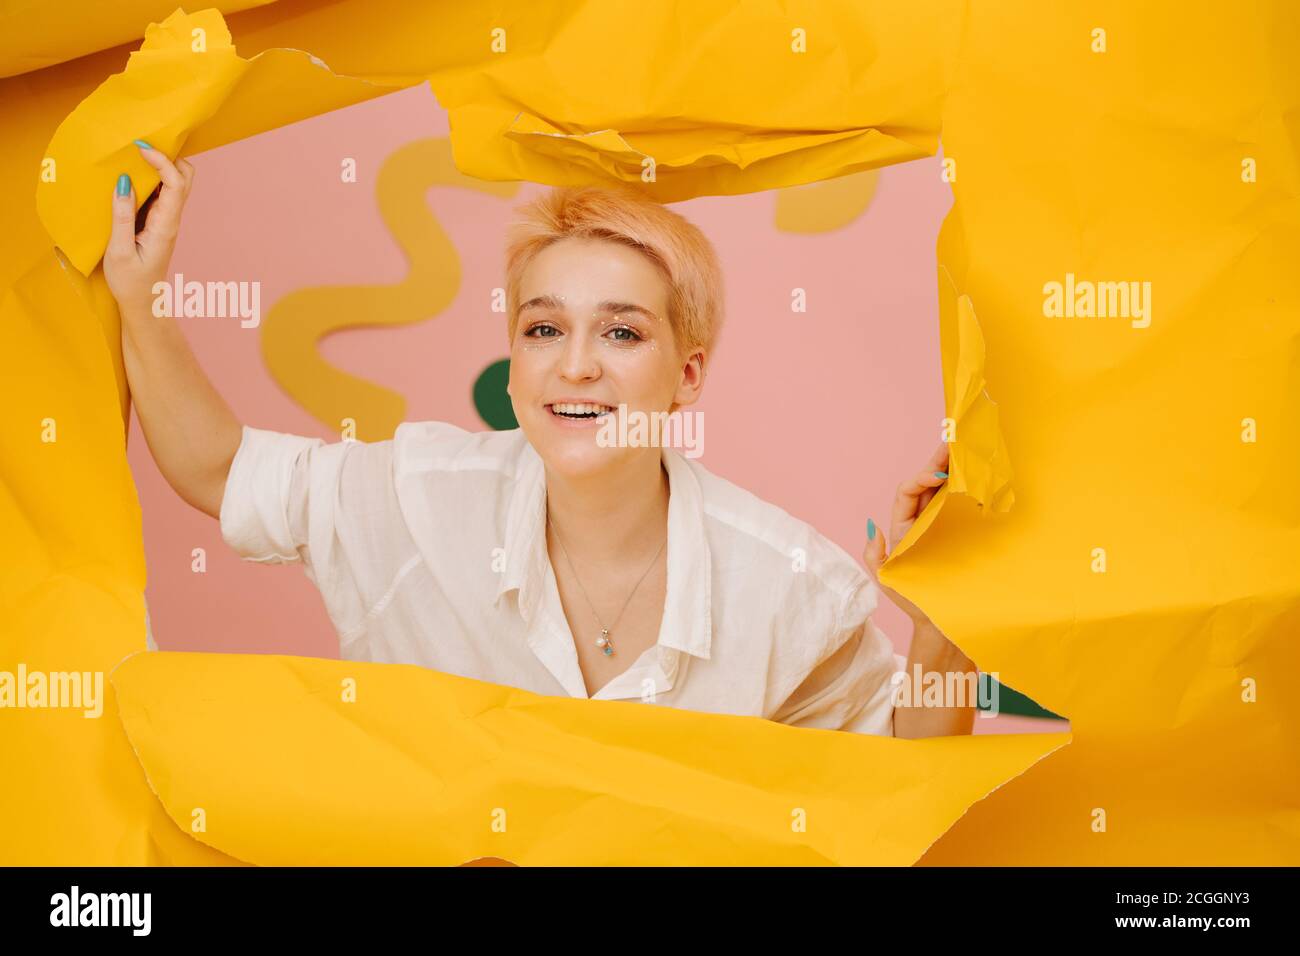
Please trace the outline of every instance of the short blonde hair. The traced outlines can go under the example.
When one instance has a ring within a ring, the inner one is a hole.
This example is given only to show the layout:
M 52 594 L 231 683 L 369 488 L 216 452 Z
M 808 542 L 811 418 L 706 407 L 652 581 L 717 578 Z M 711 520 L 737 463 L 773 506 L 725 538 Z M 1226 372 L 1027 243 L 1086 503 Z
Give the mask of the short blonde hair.
M 711 243 L 694 224 L 628 185 L 617 184 L 556 187 L 516 210 L 516 217 L 507 228 L 506 257 L 506 284 L 509 340 L 513 341 L 517 328 L 520 284 L 526 268 L 540 251 L 565 238 L 592 238 L 618 242 L 639 250 L 658 266 L 669 284 L 669 321 L 675 337 L 679 355 L 684 356 L 699 347 L 711 355 L 723 321 L 723 283 L 717 255 Z

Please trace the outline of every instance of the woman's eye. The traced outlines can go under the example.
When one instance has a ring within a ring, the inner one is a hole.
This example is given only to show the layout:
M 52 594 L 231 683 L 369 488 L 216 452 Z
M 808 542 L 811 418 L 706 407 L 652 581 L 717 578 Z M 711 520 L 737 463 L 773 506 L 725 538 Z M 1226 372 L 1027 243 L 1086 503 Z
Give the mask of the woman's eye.
M 549 334 L 544 335 L 540 334 L 543 329 L 558 334 L 558 329 L 551 325 L 543 323 L 531 327 L 523 334 L 530 337 L 555 337 Z
M 610 334 L 615 337 L 615 341 L 622 342 L 630 342 L 641 341 L 642 337 L 633 329 L 625 326 L 619 326 L 610 330 Z M 619 333 L 627 333 L 627 336 L 619 336 Z

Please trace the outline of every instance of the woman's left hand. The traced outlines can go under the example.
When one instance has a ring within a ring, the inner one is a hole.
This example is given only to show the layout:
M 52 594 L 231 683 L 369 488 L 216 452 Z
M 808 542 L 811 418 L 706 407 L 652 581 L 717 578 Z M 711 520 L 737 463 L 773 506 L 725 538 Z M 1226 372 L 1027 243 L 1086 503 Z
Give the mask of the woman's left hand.
M 878 585 L 915 623 L 928 622 L 928 618 L 919 607 L 879 582 L 879 570 L 887 556 L 902 539 L 947 478 L 949 459 L 948 445 L 942 443 L 923 469 L 898 486 L 892 512 L 888 540 L 872 518 L 868 520 L 868 538 L 864 553 L 864 562 Z

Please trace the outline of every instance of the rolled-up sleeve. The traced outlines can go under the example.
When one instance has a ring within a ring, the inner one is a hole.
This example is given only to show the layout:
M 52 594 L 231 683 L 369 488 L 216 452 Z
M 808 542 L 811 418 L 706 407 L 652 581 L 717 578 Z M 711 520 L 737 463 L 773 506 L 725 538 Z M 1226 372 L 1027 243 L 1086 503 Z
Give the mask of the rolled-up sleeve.
M 839 628 L 831 644 L 836 649 L 817 665 L 784 704 L 774 719 L 795 726 L 842 730 L 892 737 L 896 674 L 905 674 L 906 658 L 895 652 L 888 636 L 876 626 L 870 615 L 875 606 L 875 585 L 867 584 L 850 598 L 840 619 Z
M 328 444 L 321 439 L 244 427 L 240 446 L 230 468 L 219 515 L 222 538 L 243 559 L 266 563 L 302 562 L 306 574 L 320 592 L 327 611 L 342 639 L 354 640 L 368 612 L 382 596 L 398 562 L 408 559 L 415 547 L 404 537 L 392 480 L 392 441 L 377 442 L 343 441 Z
M 312 481 L 311 450 L 326 446 L 322 439 L 281 433 L 244 426 L 240 445 L 229 470 L 219 516 L 222 538 L 243 559 L 271 563 L 299 561 L 307 544 L 308 510 Z

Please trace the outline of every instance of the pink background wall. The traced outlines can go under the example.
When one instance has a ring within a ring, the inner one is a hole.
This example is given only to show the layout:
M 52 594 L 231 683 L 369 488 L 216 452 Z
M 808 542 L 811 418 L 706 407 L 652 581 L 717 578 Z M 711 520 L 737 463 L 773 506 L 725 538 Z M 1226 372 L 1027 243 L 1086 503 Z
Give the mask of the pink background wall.
M 672 207 L 699 225 L 717 246 L 727 278 L 728 320 L 699 410 L 706 414 L 704 466 L 808 521 L 855 556 L 861 555 L 868 515 L 885 525 L 897 482 L 922 465 L 938 443 L 943 408 L 933 246 L 952 197 L 934 159 L 884 169 L 869 208 L 846 226 L 818 234 L 795 234 L 775 228 L 776 193 L 698 199 Z M 373 179 L 385 157 L 408 142 L 447 135 L 447 117 L 427 86 L 420 86 L 192 157 L 198 173 L 171 268 L 192 280 L 260 280 L 262 321 L 278 297 L 301 287 L 398 283 L 409 265 L 379 217 Z M 160 477 L 134 417 L 128 450 L 142 501 L 149 574 L 147 593 L 154 639 L 163 650 L 211 650 L 337 656 L 336 638 L 318 596 L 299 566 L 259 566 L 241 561 L 224 545 L 216 522 L 183 504 Z M 470 388 L 484 366 L 507 355 L 503 315 L 489 311 L 490 291 L 503 284 L 500 243 L 511 208 L 544 188 L 526 183 L 508 200 L 454 187 L 432 187 L 422 198 L 452 238 L 461 258 L 461 290 L 449 310 L 403 328 L 338 331 L 321 344 L 324 357 L 341 368 L 396 389 L 408 397 L 407 420 L 439 419 L 472 429 L 487 429 L 474 410 Z M 258 427 L 338 439 L 283 392 L 267 372 L 260 353 L 260 328 L 241 328 L 237 318 L 179 319 L 201 363 L 242 421 Z M 876 619 L 904 653 L 910 630 L 904 614 L 886 602 Z M 1046 728 L 1048 722 L 1007 716 L 975 722 L 979 732 Z M 358 183 L 340 183 L 341 158 L 357 159 Z M 791 289 L 807 289 L 808 312 L 791 312 Z M 194 548 L 206 549 L 206 574 L 191 571 Z

